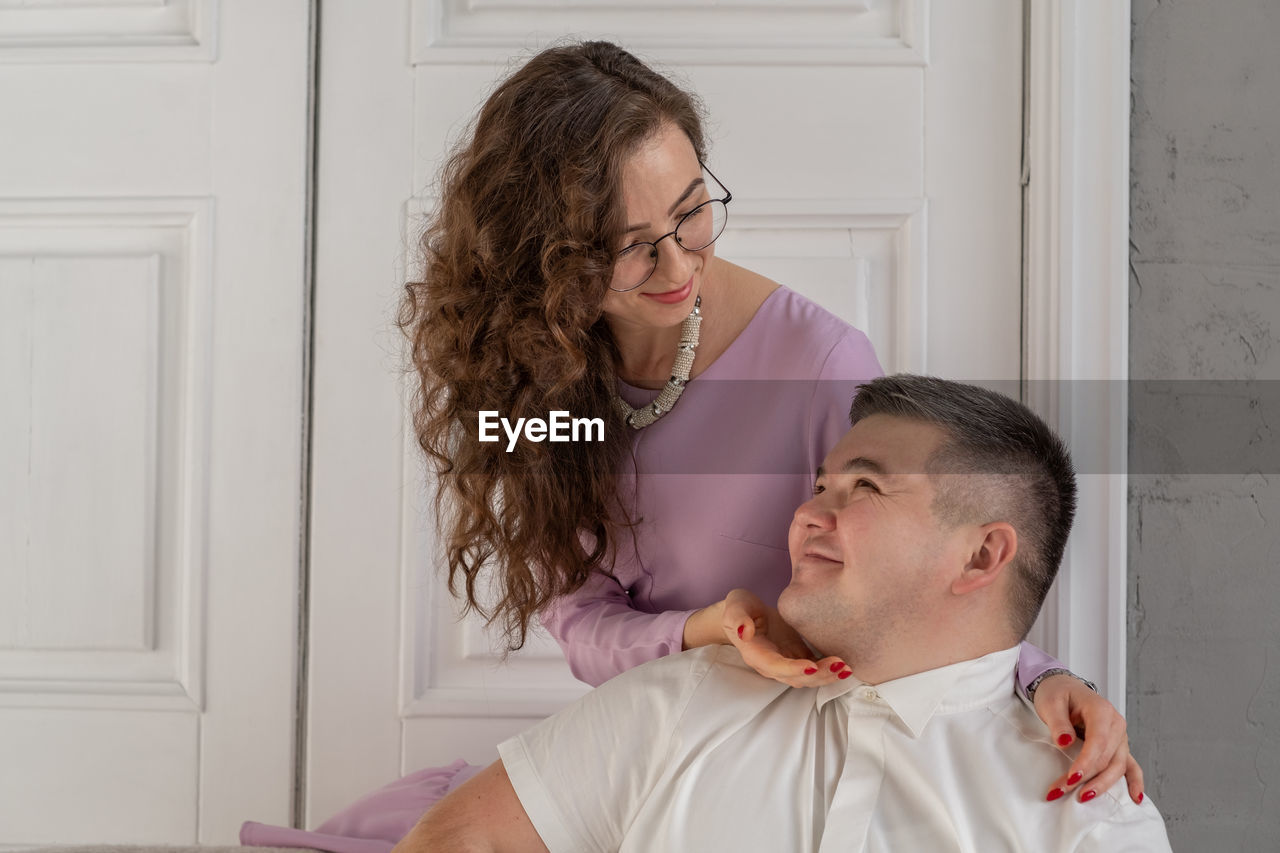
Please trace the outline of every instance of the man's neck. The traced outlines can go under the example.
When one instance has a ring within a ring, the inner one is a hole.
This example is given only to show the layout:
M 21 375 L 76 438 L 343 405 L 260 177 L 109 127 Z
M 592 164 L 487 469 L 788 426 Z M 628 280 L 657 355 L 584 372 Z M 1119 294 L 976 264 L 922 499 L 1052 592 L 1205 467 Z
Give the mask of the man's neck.
M 974 659 L 1009 648 L 1019 643 L 1009 632 L 992 632 L 992 636 L 978 636 L 976 632 L 956 632 L 949 642 L 894 642 L 886 638 L 880 649 L 870 654 L 860 656 L 854 649 L 844 658 L 854 676 L 864 683 L 875 685 Z

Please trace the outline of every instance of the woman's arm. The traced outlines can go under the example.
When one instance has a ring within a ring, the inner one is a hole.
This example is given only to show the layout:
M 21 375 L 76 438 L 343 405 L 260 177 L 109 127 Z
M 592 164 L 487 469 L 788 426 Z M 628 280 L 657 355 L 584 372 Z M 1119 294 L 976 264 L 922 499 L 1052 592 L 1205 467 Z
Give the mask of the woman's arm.
M 1019 658 L 1016 675 L 1017 684 L 1024 696 L 1033 701 L 1035 689 L 1043 679 L 1052 678 L 1052 670 L 1074 677 L 1063 663 L 1027 641 L 1020 644 Z M 1096 689 L 1092 683 L 1081 681 L 1092 689 Z
M 672 611 L 645 613 L 635 609 L 628 594 L 614 578 L 595 574 L 583 587 L 556 600 L 541 616 L 542 624 L 558 642 L 575 677 L 593 686 L 597 686 L 624 671 L 645 662 L 678 652 L 684 648 L 685 625 L 693 611 Z
M 725 601 L 721 600 L 691 613 L 685 623 L 682 638 L 682 649 L 687 649 L 716 644 L 723 644 L 728 642 L 723 629 L 725 614 Z
M 1016 677 L 1019 687 L 1032 701 L 1037 714 L 1049 729 L 1054 742 L 1061 748 L 1072 746 L 1078 732 L 1083 744 L 1080 752 L 1065 774 L 1053 782 L 1046 796 L 1050 800 L 1061 798 L 1074 789 L 1079 791 L 1077 799 L 1084 802 L 1109 788 L 1123 776 L 1127 778 L 1130 796 L 1136 804 L 1144 798 L 1143 772 L 1129 752 L 1126 721 L 1109 701 L 1098 694 L 1092 684 L 1069 672 L 1061 663 L 1033 645 L 1023 642 Z
M 846 665 L 833 656 L 817 660 L 805 645 L 802 638 L 777 615 L 776 609 L 767 606 L 747 590 L 732 590 L 725 599 L 695 611 L 669 611 L 652 615 L 636 611 L 615 580 L 603 578 L 560 600 L 543 615 L 543 624 L 561 645 L 575 677 L 595 686 L 647 660 L 701 646 L 732 643 L 738 647 L 745 662 L 764 676 L 797 687 L 817 687 L 837 679 Z

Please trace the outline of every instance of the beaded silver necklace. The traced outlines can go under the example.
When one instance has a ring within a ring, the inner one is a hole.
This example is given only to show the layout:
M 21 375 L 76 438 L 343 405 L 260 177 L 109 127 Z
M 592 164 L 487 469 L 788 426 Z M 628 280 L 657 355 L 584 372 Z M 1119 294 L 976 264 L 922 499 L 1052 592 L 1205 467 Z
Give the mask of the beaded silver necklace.
M 639 409 L 633 408 L 615 392 L 614 401 L 616 407 L 623 416 L 629 426 L 638 430 L 651 425 L 672 409 L 680 397 L 689 378 L 699 340 L 699 332 L 702 319 L 700 308 L 701 296 L 699 295 L 689 316 L 683 321 L 680 339 L 670 379 L 653 402 Z

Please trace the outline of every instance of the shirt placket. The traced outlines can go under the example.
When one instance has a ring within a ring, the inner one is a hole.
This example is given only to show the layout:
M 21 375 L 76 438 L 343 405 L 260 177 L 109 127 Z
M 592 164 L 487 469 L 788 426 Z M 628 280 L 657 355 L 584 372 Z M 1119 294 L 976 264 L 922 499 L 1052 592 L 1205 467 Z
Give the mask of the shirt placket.
M 862 686 L 838 700 L 848 703 L 847 745 L 844 764 L 828 814 L 818 853 L 845 853 L 865 850 L 869 828 L 884 781 L 884 727 L 889 722 L 890 710 L 872 686 Z

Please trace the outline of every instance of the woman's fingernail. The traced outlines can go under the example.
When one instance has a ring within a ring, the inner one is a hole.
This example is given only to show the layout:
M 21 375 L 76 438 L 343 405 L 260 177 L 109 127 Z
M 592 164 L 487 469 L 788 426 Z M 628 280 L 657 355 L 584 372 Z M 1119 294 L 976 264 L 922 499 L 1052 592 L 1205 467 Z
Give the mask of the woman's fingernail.
M 850 677 L 852 674 L 851 670 L 846 670 L 839 673 L 838 678 L 843 679 Z
M 1092 790 L 1086 790 L 1081 796 L 1081 802 L 1087 802 L 1091 800 L 1096 797 L 1096 791 Z
M 830 672 L 837 672 L 846 665 L 842 662 L 835 662 L 830 667 Z
M 1074 739 L 1072 735 L 1063 733 L 1058 738 L 1058 742 L 1059 746 L 1064 747 L 1070 745 Z
M 1068 785 L 1074 785 L 1081 781 L 1082 777 L 1082 773 L 1078 771 L 1073 773 L 1068 777 L 1067 781 Z
M 817 672 L 817 667 L 809 667 L 804 670 L 804 675 L 811 675 Z
M 745 625 L 738 625 L 737 633 L 740 638 L 743 636 Z
M 1066 793 L 1062 788 L 1053 788 L 1048 794 L 1046 798 L 1047 801 L 1053 801 L 1062 797 Z
M 1137 801 L 1139 804 L 1142 803 L 1145 797 L 1145 794 L 1140 792 Z

